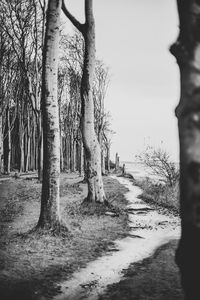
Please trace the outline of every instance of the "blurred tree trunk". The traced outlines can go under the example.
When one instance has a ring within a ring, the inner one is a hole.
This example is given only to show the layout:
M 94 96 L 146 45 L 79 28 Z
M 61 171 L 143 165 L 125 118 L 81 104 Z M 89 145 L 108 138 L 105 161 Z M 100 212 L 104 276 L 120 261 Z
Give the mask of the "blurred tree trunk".
M 180 147 L 180 199 L 182 227 L 182 233 L 176 255 L 176 260 L 181 272 L 182 279 L 182 283 L 185 293 L 186 299 L 191 300 L 200 299 L 200 1 L 189 0 L 185 1 L 177 0 L 180 23 L 180 33 L 176 43 L 171 46 L 171 52 L 176 58 L 180 69 L 181 91 L 181 95 L 179 104 L 176 109 L 176 115 L 178 119 Z
M 61 5 L 62 0 L 49 0 L 46 18 L 46 28 L 44 45 L 43 56 L 43 66 L 42 89 L 42 106 L 43 128 L 43 154 L 43 177 L 42 188 L 41 207 L 40 216 L 37 227 L 59 231 L 60 229 L 60 222 L 61 218 L 60 213 L 59 185 L 60 181 L 60 143 L 59 120 L 59 112 L 57 92 L 58 62 L 59 32 Z
M 81 100 L 82 104 L 81 111 L 81 127 L 84 147 L 85 151 L 86 169 L 86 177 L 88 185 L 88 189 L 87 202 L 95 202 L 106 203 L 106 199 L 103 184 L 101 170 L 101 151 L 99 143 L 95 132 L 94 125 L 94 111 L 93 88 L 93 83 L 95 67 L 95 22 L 93 14 L 93 0 L 85 0 L 85 24 L 79 23 L 69 12 L 65 6 L 63 0 L 63 10 L 65 14 L 83 35 L 85 43 L 85 47 L 84 62 L 82 78 L 81 83 Z

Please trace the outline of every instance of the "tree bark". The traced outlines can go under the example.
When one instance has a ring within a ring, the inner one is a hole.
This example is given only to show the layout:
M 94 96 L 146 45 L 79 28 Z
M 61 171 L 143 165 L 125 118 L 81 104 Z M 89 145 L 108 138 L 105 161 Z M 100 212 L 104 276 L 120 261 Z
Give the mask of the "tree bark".
M 102 177 L 101 170 L 101 151 L 99 143 L 95 132 L 94 125 L 94 110 L 93 87 L 93 83 L 95 67 L 95 22 L 93 14 L 93 0 L 85 0 L 85 24 L 80 24 L 69 12 L 66 8 L 63 1 L 63 10 L 66 15 L 77 28 L 83 35 L 85 43 L 85 47 L 84 62 L 82 78 L 81 83 L 81 100 L 82 104 L 81 111 L 81 128 L 84 148 L 85 152 L 86 168 L 86 177 L 88 185 L 88 194 L 86 200 L 89 202 L 95 202 L 106 203 L 106 199 L 104 190 Z
M 180 196 L 181 218 L 182 233 L 176 255 L 176 260 L 181 272 L 182 283 L 185 293 L 186 299 L 200 299 L 200 1 L 189 0 L 183 1 L 177 0 L 180 23 L 180 33 L 176 43 L 171 46 L 171 53 L 176 57 L 180 70 L 181 92 L 180 102 L 176 109 L 176 115 L 178 120 L 180 147 Z
M 42 88 L 42 106 L 43 128 L 43 173 L 41 207 L 40 216 L 37 227 L 53 230 L 60 230 L 60 223 L 61 219 L 60 212 L 59 186 L 60 176 L 60 143 L 59 120 L 59 112 L 57 92 L 58 55 L 59 39 L 60 11 L 61 13 L 61 0 L 49 0 L 46 18 L 46 28 L 44 45 L 43 56 L 43 65 Z

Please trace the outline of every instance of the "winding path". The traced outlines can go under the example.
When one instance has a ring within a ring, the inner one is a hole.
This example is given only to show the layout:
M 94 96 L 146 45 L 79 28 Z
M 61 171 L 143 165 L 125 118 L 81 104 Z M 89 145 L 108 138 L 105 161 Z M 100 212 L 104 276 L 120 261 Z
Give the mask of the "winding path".
M 120 183 L 126 186 L 130 190 L 125 195 L 129 203 L 127 207 L 127 210 L 129 214 L 129 220 L 130 232 L 128 233 L 128 237 L 115 241 L 115 249 L 104 256 L 90 263 L 84 268 L 73 274 L 73 276 L 70 280 L 61 283 L 61 294 L 55 297 L 54 300 L 78 300 L 83 299 L 96 300 L 105 291 L 107 286 L 114 283 L 119 282 L 123 275 L 122 274 L 123 269 L 127 269 L 131 263 L 138 262 L 151 255 L 157 248 L 173 239 L 178 239 L 180 236 L 180 222 L 179 218 L 172 215 L 165 215 L 157 212 L 152 207 L 137 197 L 142 193 L 141 189 L 134 185 L 126 178 L 117 177 Z

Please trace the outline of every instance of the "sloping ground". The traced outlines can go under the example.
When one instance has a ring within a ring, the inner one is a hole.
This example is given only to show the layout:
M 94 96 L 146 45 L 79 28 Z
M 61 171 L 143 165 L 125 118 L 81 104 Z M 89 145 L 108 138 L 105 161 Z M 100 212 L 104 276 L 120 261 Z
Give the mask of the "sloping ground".
M 175 250 L 177 246 L 177 241 L 172 241 L 157 250 L 154 255 L 138 263 L 132 264 L 129 269 L 124 271 L 124 278 L 119 283 L 109 286 L 106 293 L 99 298 L 99 300 L 168 300 L 183 300 L 184 298 L 183 293 L 181 287 L 179 273 L 178 269 L 174 261 L 174 256 Z
M 26 233 L 35 226 L 39 217 L 41 184 L 36 179 L 28 178 L 11 179 L 6 181 L 0 181 L 0 223 L 1 227 L 0 246 L 0 299 L 7 300 L 23 299 L 30 300 L 34 299 L 41 300 L 47 299 L 58 292 L 59 288 L 56 288 L 56 283 L 68 278 L 75 271 L 84 266 L 90 261 L 104 254 L 113 245 L 112 241 L 124 237 L 127 232 L 127 215 L 122 211 L 126 205 L 126 201 L 123 194 L 128 190 L 116 180 L 109 177 L 104 178 L 106 192 L 109 200 L 116 208 L 118 213 L 116 217 L 107 216 L 101 211 L 91 214 L 85 209 L 80 209 L 80 205 L 86 195 L 86 185 L 80 182 L 82 178 L 75 174 L 63 174 L 61 180 L 61 200 L 62 216 L 70 232 L 68 236 L 55 236 L 32 234 Z

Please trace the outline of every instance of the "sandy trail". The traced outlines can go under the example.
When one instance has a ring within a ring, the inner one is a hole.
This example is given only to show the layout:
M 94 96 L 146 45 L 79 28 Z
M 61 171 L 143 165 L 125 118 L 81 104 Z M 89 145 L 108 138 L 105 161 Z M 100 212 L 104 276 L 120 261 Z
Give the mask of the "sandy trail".
M 129 236 L 120 240 L 115 240 L 115 249 L 104 256 L 90 263 L 84 268 L 73 274 L 73 277 L 69 280 L 60 284 L 61 288 L 61 294 L 55 297 L 54 300 L 74 300 L 85 299 L 96 300 L 105 291 L 107 286 L 114 283 L 119 282 L 123 275 L 122 274 L 123 269 L 127 269 L 131 263 L 137 262 L 153 254 L 153 253 L 157 248 L 173 239 L 178 239 L 180 236 L 180 222 L 179 218 L 172 215 L 168 216 L 157 212 L 152 207 L 137 197 L 142 193 L 142 190 L 136 186 L 135 186 L 126 178 L 117 177 L 120 183 L 126 186 L 129 190 L 125 196 L 129 203 L 127 207 L 127 210 L 129 214 L 129 220 L 130 230 L 128 234 Z

